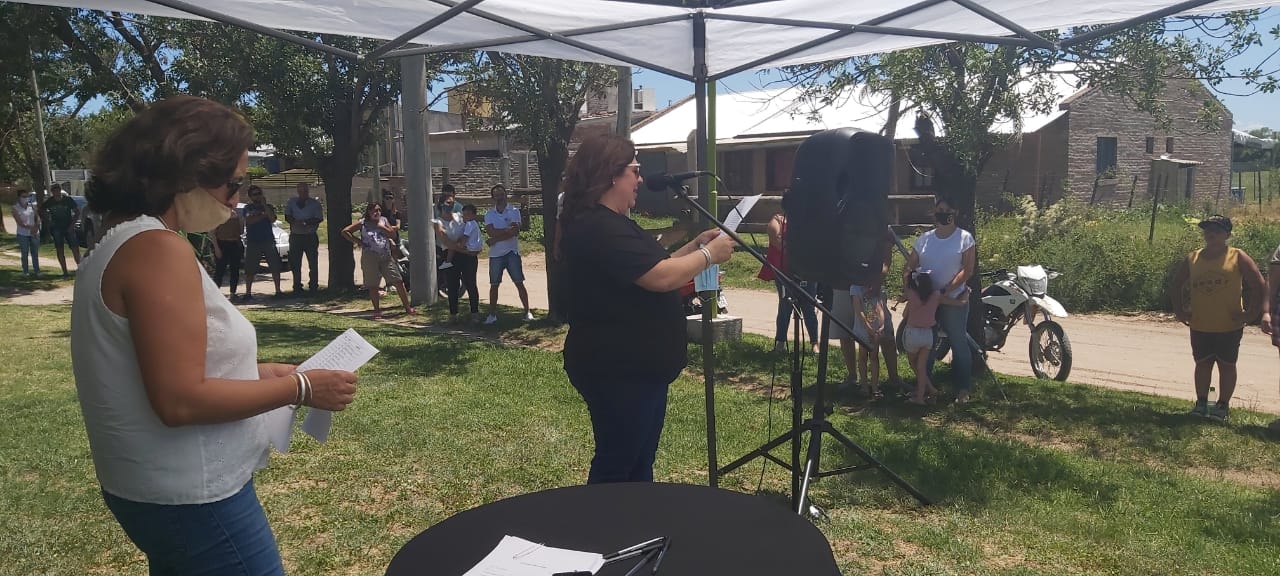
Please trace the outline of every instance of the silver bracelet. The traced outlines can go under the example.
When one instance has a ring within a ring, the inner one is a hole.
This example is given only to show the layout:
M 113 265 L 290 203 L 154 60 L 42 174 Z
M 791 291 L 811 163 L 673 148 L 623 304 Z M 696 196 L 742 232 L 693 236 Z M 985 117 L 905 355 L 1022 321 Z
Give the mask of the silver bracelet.
M 295 402 L 289 405 L 296 410 L 300 405 L 301 406 L 305 399 L 305 387 L 303 378 L 300 373 L 295 373 L 290 376 L 295 382 L 297 386 L 297 392 L 295 398 Z
M 704 255 L 706 263 L 704 268 L 709 268 L 713 265 L 711 253 L 705 246 L 698 249 Z

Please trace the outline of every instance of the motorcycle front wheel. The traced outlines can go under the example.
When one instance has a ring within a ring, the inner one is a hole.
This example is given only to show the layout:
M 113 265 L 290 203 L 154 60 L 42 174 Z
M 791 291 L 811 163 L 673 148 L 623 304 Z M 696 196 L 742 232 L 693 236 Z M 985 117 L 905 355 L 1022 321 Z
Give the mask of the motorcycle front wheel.
M 1037 378 L 1064 381 L 1068 378 L 1072 365 L 1072 354 L 1070 342 L 1060 324 L 1050 320 L 1045 320 L 1034 326 L 1029 343 L 1029 358 L 1033 372 Z

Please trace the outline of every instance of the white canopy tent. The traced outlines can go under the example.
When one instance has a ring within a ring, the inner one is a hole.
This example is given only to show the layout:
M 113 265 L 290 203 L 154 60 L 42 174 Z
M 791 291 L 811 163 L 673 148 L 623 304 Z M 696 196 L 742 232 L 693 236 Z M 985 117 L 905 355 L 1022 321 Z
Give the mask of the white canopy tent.
M 1279 5 L 1279 0 L 878 0 L 384 0 L 18 0 L 29 3 L 180 18 L 203 18 L 232 24 L 353 60 L 405 57 L 404 110 L 424 109 L 425 83 L 421 54 L 481 49 L 645 68 L 694 82 L 699 170 L 707 169 L 707 82 L 753 69 L 832 60 L 955 41 L 1019 45 L 1057 51 L 1148 21 L 1178 14 L 1217 13 Z M 412 205 L 431 206 L 425 132 L 421 122 L 405 122 L 407 180 Z M 704 380 L 706 391 L 709 481 L 715 487 L 719 470 L 716 451 L 712 330 L 704 330 Z M 362 56 L 282 30 L 349 35 L 388 40 L 382 47 Z M 434 286 L 433 239 L 424 233 L 411 236 L 414 261 L 411 275 L 415 286 Z M 1055 44 L 1032 32 L 1086 25 L 1109 25 Z M 428 229 L 425 209 L 411 213 L 411 227 Z
M 363 57 L 400 56 L 415 53 L 475 49 L 480 48 L 565 59 L 640 66 L 689 80 L 721 78 L 744 70 L 821 61 L 899 50 L 948 41 L 976 41 L 1056 48 L 1031 31 L 1114 23 L 1119 27 L 1174 14 L 1222 12 L 1272 6 L 1276 0 L 977 0 L 880 0 L 875 2 L 818 0 L 480 0 L 219 0 L 36 0 L 32 3 L 183 18 L 203 17 L 258 29 L 340 34 L 392 40 L 390 44 Z M 705 69 L 700 71 L 698 53 L 705 52 Z M 399 49 L 410 42 L 422 48 Z

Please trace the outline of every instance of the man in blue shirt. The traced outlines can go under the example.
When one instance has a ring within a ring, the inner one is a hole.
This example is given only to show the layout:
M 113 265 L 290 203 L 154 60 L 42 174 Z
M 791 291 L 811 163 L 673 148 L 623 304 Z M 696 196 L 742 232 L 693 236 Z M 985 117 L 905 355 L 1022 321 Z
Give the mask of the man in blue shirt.
M 293 280 L 293 289 L 295 293 L 301 293 L 303 289 L 301 273 L 302 267 L 302 256 L 306 256 L 309 269 L 309 290 L 314 293 L 318 290 L 318 226 L 323 220 L 323 212 L 319 200 L 310 197 L 309 184 L 300 181 L 297 185 L 297 196 L 289 199 L 286 205 L 285 217 L 290 226 L 289 261 Z
M 266 203 L 263 191 L 259 186 L 249 186 L 248 193 L 251 202 L 244 208 L 244 217 L 246 234 L 245 277 L 245 300 L 252 299 L 252 285 L 260 261 L 265 255 L 274 283 L 276 296 L 282 295 L 280 274 L 282 265 L 279 253 L 277 249 L 273 227 L 277 217 L 274 207 Z

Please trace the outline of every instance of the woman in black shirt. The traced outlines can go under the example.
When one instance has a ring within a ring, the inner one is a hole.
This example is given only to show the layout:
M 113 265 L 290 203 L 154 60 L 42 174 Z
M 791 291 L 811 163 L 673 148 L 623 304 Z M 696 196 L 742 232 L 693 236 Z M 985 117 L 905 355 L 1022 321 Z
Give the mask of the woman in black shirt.
M 564 261 L 568 332 L 563 363 L 570 381 L 586 401 L 592 422 L 596 448 L 587 483 L 652 481 L 655 456 L 664 421 L 668 386 L 687 364 L 685 322 L 676 290 L 712 264 L 728 261 L 733 251 L 732 239 L 712 229 L 670 255 L 644 230 L 624 214 L 634 206 L 641 180 L 633 142 L 610 133 L 586 138 L 567 167 L 563 185 L 564 197 L 561 250 Z

